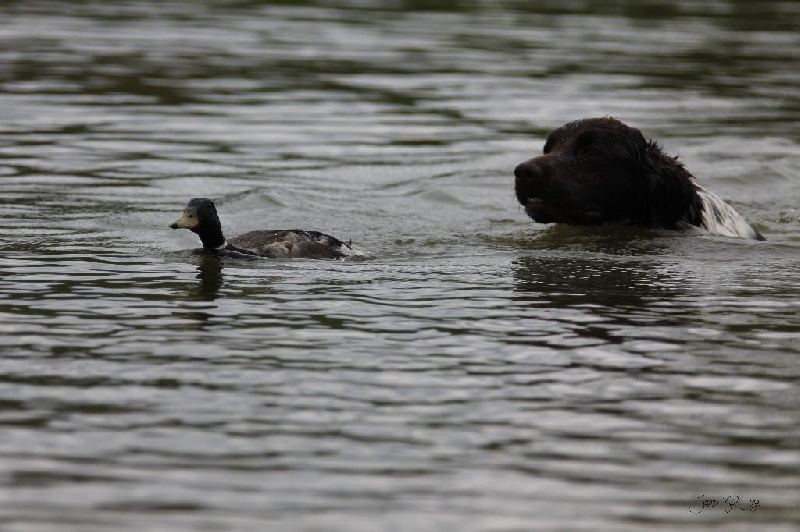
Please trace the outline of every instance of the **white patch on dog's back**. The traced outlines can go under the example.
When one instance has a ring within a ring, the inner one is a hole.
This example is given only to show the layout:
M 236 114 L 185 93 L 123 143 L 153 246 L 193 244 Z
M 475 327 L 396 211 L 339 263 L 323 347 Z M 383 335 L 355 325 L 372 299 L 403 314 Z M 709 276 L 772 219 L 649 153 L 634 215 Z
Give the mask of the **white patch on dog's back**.
M 702 227 L 713 234 L 734 237 L 741 237 L 754 239 L 758 239 L 758 233 L 748 224 L 744 218 L 729 205 L 713 193 L 704 189 L 695 181 L 696 191 L 703 204 L 702 215 Z

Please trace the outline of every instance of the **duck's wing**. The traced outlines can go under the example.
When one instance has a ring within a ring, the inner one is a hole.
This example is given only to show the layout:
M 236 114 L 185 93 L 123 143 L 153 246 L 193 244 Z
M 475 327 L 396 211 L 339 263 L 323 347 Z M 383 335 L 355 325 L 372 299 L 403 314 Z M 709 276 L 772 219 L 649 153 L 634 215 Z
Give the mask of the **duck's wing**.
M 345 255 L 345 251 L 349 246 L 336 238 L 316 231 L 292 230 L 261 230 L 248 232 L 228 240 L 227 249 L 254 255 L 277 258 L 298 258 L 329 259 L 340 258 Z

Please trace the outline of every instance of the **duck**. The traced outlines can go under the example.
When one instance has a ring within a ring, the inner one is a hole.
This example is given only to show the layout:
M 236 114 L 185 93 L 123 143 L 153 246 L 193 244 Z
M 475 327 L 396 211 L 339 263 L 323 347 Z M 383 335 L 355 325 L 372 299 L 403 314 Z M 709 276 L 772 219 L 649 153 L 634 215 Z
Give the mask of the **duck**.
M 346 243 L 334 237 L 317 231 L 297 230 L 258 230 L 245 233 L 228 240 L 224 236 L 214 202 L 207 198 L 192 198 L 185 207 L 182 216 L 169 226 L 172 229 L 188 229 L 199 236 L 205 252 L 220 252 L 261 257 L 278 258 L 340 259 L 352 253 L 352 241 Z

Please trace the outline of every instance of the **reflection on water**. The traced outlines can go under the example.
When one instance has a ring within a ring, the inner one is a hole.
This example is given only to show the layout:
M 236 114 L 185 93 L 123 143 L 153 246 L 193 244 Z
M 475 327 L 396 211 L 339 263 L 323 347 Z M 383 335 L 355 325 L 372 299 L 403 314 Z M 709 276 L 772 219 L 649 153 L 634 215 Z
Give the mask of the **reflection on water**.
M 216 299 L 219 289 L 222 287 L 223 279 L 221 259 L 218 255 L 206 253 L 199 256 L 198 275 L 197 274 L 198 283 L 196 293 L 196 297 L 201 300 L 212 301 Z
M 670 268 L 667 248 L 663 245 L 662 254 L 637 256 L 627 255 L 615 257 L 598 253 L 580 253 L 559 251 L 553 254 L 523 255 L 513 261 L 516 297 L 515 301 L 527 303 L 533 312 L 543 316 L 557 316 L 569 324 L 567 333 L 562 334 L 559 342 L 586 346 L 618 345 L 634 338 L 639 345 L 627 347 L 638 353 L 644 349 L 649 352 L 672 351 L 679 346 L 667 334 L 652 334 L 647 327 L 693 327 L 693 311 L 682 307 L 682 301 L 692 290 L 691 278 Z M 618 238 L 604 242 L 584 237 L 588 249 L 602 248 L 619 251 L 619 245 L 630 251 L 630 241 L 623 243 Z M 647 242 L 643 247 L 653 250 L 657 245 Z M 552 338 L 545 338 L 545 344 L 552 344 Z
M 33 0 L 0 3 L 0 472 L 3 531 L 58 530 L 555 530 L 796 529 L 800 483 L 798 379 L 800 132 L 800 12 L 795 1 L 522 2 L 515 0 L 231 2 L 224 0 L 141 2 Z M 652 135 L 771 239 L 765 243 L 710 237 L 686 237 L 621 227 L 545 227 L 532 223 L 513 199 L 513 166 L 540 151 L 547 131 L 574 118 L 611 114 Z M 255 260 L 191 253 L 197 239 L 165 228 L 188 197 L 213 197 L 231 234 L 269 227 L 297 227 L 348 237 L 367 254 L 358 261 Z M 690 513 L 702 503 L 732 495 L 760 502 L 756 511 Z
M 691 288 L 684 279 L 677 278 L 665 268 L 650 264 L 645 260 L 610 260 L 606 258 L 569 256 L 552 258 L 534 257 L 523 257 L 514 262 L 515 270 L 516 289 L 521 292 L 527 292 L 548 298 L 554 305 L 561 306 L 591 305 L 601 308 L 632 311 L 643 308 L 655 301 L 667 301 L 671 298 L 683 294 Z
M 683 294 L 691 288 L 692 280 L 684 273 L 669 267 L 676 262 L 671 256 L 674 252 L 673 241 L 683 236 L 629 227 L 610 227 L 590 228 L 555 226 L 525 246 L 536 253 L 524 255 L 514 261 L 514 273 L 517 291 L 538 294 L 562 302 L 565 306 L 582 305 L 595 305 L 599 308 L 609 308 L 636 311 L 657 300 L 666 300 Z

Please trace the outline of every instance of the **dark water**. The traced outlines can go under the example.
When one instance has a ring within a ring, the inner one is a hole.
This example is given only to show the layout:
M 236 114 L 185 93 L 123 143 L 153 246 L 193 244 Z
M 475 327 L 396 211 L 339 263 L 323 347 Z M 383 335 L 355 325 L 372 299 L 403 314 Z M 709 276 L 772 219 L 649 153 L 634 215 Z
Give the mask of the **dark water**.
M 504 1 L 128 2 L 31 0 L 0 3 L 0 527 L 3 531 L 348 530 L 797 530 L 800 522 L 800 178 L 800 4 L 791 1 L 627 2 Z M 766 243 L 710 236 L 685 237 L 628 229 L 535 226 L 514 202 L 511 169 L 538 152 L 548 130 L 574 118 L 614 115 L 652 135 L 769 237 Z M 367 255 L 347 262 L 220 259 L 192 254 L 196 237 L 167 228 L 192 196 L 214 197 L 229 235 L 268 226 L 318 229 L 352 241 Z

